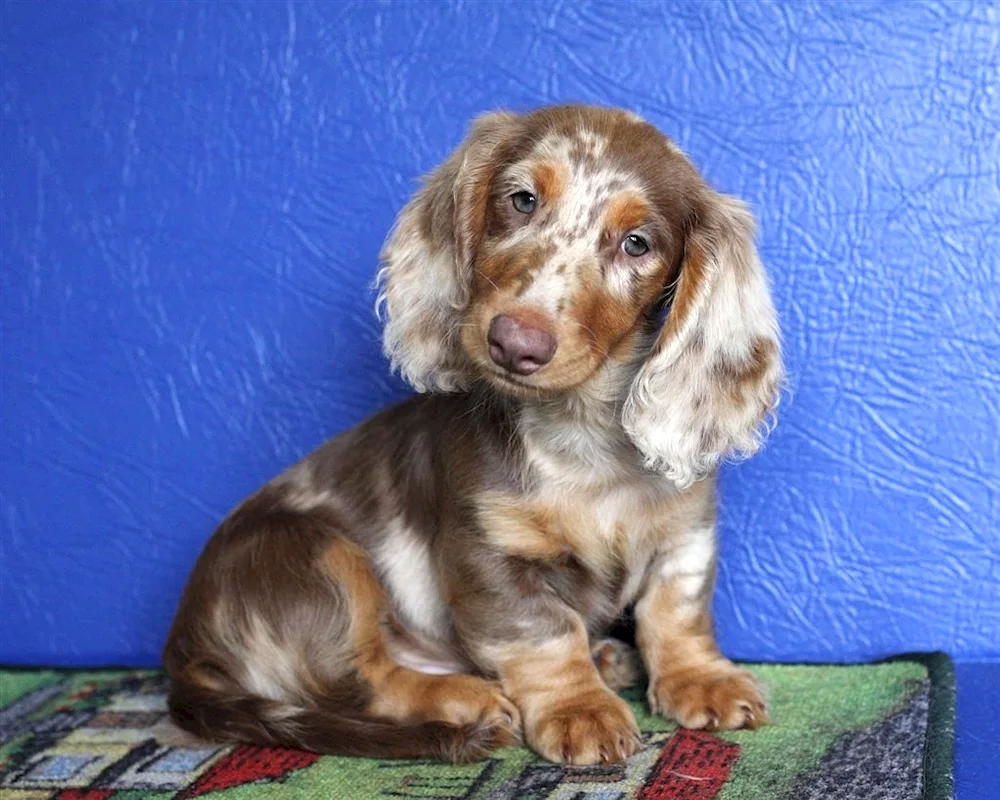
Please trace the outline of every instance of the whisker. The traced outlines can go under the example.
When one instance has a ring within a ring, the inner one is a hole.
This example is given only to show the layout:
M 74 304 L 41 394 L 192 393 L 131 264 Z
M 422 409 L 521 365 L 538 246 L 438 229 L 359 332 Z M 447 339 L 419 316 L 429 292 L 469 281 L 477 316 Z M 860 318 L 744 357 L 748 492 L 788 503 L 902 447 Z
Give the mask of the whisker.
M 487 275 L 480 270 L 478 268 L 476 272 L 478 275 L 490 283 L 490 284 L 496 291 L 500 291 L 499 286 Z
M 591 335 L 595 344 L 595 349 L 606 359 L 610 359 L 610 355 L 608 352 L 596 345 L 597 335 L 590 327 L 585 324 L 574 319 L 572 321 Z

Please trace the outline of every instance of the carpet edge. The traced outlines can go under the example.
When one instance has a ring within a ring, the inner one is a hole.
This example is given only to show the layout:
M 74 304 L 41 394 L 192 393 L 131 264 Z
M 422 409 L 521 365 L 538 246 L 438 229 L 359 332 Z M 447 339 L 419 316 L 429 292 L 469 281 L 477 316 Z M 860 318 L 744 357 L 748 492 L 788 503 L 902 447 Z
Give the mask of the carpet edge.
M 923 800 L 955 800 L 955 769 L 956 706 L 957 702 L 955 665 L 953 660 L 944 650 L 903 654 L 886 659 L 885 662 L 910 662 L 919 663 L 927 669 L 930 687 L 927 731 L 922 761 L 924 782 L 921 796 Z
M 927 667 L 931 683 L 928 729 L 923 760 L 924 770 L 924 800 L 953 800 L 955 788 L 954 773 L 954 755 L 956 728 L 956 676 L 954 662 L 947 653 L 939 651 L 913 657 Z

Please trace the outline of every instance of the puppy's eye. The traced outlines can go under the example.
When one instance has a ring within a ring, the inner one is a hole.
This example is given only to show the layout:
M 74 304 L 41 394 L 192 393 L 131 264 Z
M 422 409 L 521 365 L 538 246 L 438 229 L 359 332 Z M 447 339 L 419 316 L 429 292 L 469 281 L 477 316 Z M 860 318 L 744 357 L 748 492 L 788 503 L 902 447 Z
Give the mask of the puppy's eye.
M 529 214 L 534 211 L 537 203 L 536 197 L 528 191 L 520 191 L 515 193 L 511 196 L 512 204 L 517 211 L 524 214 Z
M 633 234 L 626 237 L 622 243 L 621 248 L 624 253 L 631 257 L 638 257 L 646 254 L 649 250 L 649 246 L 645 239 L 637 235 Z

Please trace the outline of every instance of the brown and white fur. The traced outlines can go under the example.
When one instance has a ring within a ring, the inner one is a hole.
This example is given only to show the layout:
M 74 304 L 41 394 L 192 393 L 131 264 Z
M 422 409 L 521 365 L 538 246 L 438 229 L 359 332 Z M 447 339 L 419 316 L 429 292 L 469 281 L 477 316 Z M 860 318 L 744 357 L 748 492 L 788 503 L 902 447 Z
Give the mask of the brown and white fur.
M 205 738 L 295 746 L 326 753 L 470 760 L 521 737 L 547 760 L 576 764 L 620 761 L 636 750 L 638 733 L 632 712 L 613 690 L 632 677 L 620 647 L 601 639 L 611 623 L 632 606 L 651 708 L 691 728 L 754 728 L 767 718 L 756 680 L 721 655 L 713 639 L 710 608 L 715 566 L 715 472 L 722 458 L 756 451 L 776 400 L 782 372 L 778 329 L 766 278 L 754 247 L 754 220 L 742 204 L 709 188 L 676 145 L 635 115 L 615 110 L 573 106 L 484 116 L 402 211 L 385 247 L 380 278 L 386 352 L 392 363 L 421 394 L 341 434 L 235 508 L 208 543 L 185 590 L 165 651 L 174 720 Z

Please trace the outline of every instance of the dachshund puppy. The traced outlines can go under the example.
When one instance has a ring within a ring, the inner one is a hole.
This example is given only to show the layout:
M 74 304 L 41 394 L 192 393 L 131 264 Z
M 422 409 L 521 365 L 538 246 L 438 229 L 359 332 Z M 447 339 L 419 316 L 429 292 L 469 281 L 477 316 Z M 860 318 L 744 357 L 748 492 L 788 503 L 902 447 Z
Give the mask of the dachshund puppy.
M 402 211 L 383 251 L 380 275 L 385 354 L 420 394 L 326 443 L 238 506 L 210 539 L 187 585 L 165 649 L 174 721 L 202 738 L 286 745 L 331 754 L 471 760 L 522 738 L 546 759 L 575 765 L 622 761 L 638 748 L 638 731 L 630 708 L 612 691 L 624 681 L 620 650 L 599 637 L 631 606 L 652 709 L 693 728 L 734 729 L 766 722 L 766 709 L 756 680 L 719 654 L 709 615 L 715 568 L 715 473 L 721 459 L 757 451 L 782 379 L 778 326 L 765 274 L 755 251 L 753 218 L 742 204 L 709 188 L 680 150 L 652 126 L 623 110 L 571 106 L 484 116 Z

